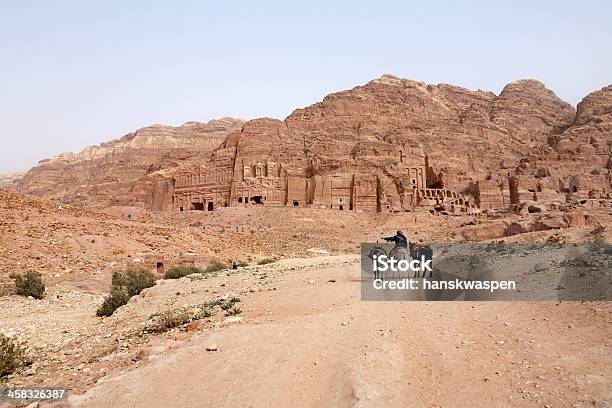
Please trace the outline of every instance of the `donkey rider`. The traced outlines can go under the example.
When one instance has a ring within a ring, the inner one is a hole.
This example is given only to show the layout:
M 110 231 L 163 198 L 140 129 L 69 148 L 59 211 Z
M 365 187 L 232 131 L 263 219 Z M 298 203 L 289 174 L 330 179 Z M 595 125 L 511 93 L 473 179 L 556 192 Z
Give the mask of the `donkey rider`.
M 403 248 L 407 248 L 408 246 L 408 240 L 407 238 L 402 231 L 398 230 L 396 233 L 396 235 L 388 237 L 384 237 L 383 239 L 388 242 L 394 242 L 396 246 L 396 247 Z

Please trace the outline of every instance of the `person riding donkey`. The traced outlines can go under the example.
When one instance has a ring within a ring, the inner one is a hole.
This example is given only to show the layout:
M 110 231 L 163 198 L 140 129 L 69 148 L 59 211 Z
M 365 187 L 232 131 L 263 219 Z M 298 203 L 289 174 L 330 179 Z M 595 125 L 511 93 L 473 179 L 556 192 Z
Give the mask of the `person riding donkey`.
M 410 254 L 408 248 L 408 240 L 402 231 L 398 230 L 394 236 L 386 237 L 382 238 L 386 241 L 395 243 L 394 247 L 389 251 L 388 257 L 398 260 L 410 260 Z
M 394 248 L 389 252 L 389 256 L 398 260 L 411 258 L 425 261 L 433 259 L 433 251 L 430 246 L 426 245 L 421 242 L 417 243 L 409 242 L 407 238 L 402 231 L 398 230 L 394 236 L 382 238 L 388 242 L 394 242 L 395 244 Z M 421 277 L 425 277 L 425 273 L 424 271 Z M 430 277 L 432 276 L 432 272 L 430 272 Z
M 407 238 L 402 231 L 398 230 L 396 233 L 396 235 L 388 237 L 384 237 L 383 239 L 388 242 L 393 242 L 398 246 L 402 248 L 407 248 L 408 246 L 408 240 Z

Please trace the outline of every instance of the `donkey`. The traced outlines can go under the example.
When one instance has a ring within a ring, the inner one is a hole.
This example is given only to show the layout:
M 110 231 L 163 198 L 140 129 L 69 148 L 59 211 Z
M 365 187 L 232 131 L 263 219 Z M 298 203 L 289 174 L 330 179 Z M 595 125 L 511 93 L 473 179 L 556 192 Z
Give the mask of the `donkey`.
M 378 257 L 382 255 L 387 255 L 385 249 L 380 246 L 377 245 L 372 248 L 367 257 L 373 260 L 375 256 Z M 382 272 L 376 269 L 375 271 L 374 269 L 374 279 L 382 279 Z
M 413 259 L 417 259 L 426 261 L 428 260 L 432 260 L 433 256 L 433 251 L 431 247 L 427 245 L 421 243 L 417 243 L 409 242 L 410 257 Z M 421 276 L 419 276 L 418 272 L 416 273 L 416 277 L 420 277 L 425 277 L 427 271 L 423 271 Z M 434 276 L 433 275 L 433 271 L 430 271 L 430 277 Z

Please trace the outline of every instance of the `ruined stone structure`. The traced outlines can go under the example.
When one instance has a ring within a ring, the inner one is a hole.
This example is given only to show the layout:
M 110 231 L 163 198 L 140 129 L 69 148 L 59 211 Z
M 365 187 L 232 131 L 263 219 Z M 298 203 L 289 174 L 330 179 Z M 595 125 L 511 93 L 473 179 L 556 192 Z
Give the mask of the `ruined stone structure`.
M 127 262 L 128 264 L 128 269 L 134 270 L 145 269 L 151 272 L 155 277 L 155 279 L 163 279 L 165 272 L 164 261 L 164 257 L 157 253 L 149 252 L 144 253 L 138 253 L 133 257 L 129 258 Z
M 186 210 L 204 210 L 211 211 L 218 207 L 227 207 L 230 202 L 230 183 L 232 178 L 235 150 L 235 148 L 226 148 L 215 151 L 211 160 L 206 167 L 199 168 L 196 172 L 179 174 L 175 179 L 174 196 L 173 202 L 174 208 L 181 211 Z
M 311 162 L 307 168 L 293 168 L 275 161 L 261 160 L 233 159 L 236 149 L 232 147 L 218 150 L 207 167 L 198 168 L 197 171 L 176 176 L 174 194 L 174 209 L 179 211 L 192 210 L 203 210 L 210 211 L 221 206 L 238 205 L 299 206 L 309 205 L 339 210 L 369 211 L 374 212 L 407 210 L 420 206 L 434 207 L 445 205 L 450 212 L 465 212 L 476 207 L 474 199 L 448 189 L 430 188 L 432 183 L 428 181 L 427 158 L 423 165 L 402 166 L 400 174 L 403 190 L 400 195 L 396 184 L 384 188 L 379 175 L 346 171 L 328 174 L 317 174 L 318 170 Z M 399 197 L 399 201 L 392 200 L 395 196 Z

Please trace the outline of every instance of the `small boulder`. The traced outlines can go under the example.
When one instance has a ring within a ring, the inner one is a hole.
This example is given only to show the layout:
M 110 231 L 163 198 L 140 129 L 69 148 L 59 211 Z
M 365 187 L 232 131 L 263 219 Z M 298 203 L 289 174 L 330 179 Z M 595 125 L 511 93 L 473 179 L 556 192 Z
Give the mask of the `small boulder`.
M 551 267 L 550 263 L 547 261 L 542 261 L 535 264 L 534 269 L 537 272 L 539 272 L 547 270 Z

